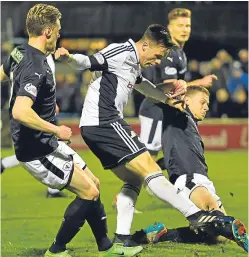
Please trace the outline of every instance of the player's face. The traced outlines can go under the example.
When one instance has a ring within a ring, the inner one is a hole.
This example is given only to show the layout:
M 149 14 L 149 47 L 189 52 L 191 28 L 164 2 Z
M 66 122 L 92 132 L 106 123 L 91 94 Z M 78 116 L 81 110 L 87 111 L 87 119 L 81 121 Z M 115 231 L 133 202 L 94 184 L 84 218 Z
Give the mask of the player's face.
M 60 36 L 60 32 L 61 26 L 60 21 L 58 18 L 55 25 L 52 29 L 51 27 L 51 35 L 48 39 L 47 37 L 46 45 L 46 49 L 48 54 L 53 53 L 54 53 L 56 49 L 56 45 L 57 41 Z
M 181 43 L 185 43 L 189 39 L 191 31 L 191 19 L 186 17 L 179 17 L 171 21 L 170 22 L 168 26 L 169 31 L 172 38 L 174 40 Z
M 166 55 L 168 50 L 165 47 L 161 46 L 157 46 L 153 45 L 151 46 L 149 45 L 143 48 L 143 56 L 140 57 L 140 64 L 143 68 L 147 68 L 147 67 L 155 65 L 160 64 L 162 58 Z
M 204 119 L 208 110 L 209 110 L 209 96 L 206 94 L 202 92 L 198 92 L 189 96 L 186 96 L 186 103 L 194 117 L 198 120 L 200 120 L 200 121 Z

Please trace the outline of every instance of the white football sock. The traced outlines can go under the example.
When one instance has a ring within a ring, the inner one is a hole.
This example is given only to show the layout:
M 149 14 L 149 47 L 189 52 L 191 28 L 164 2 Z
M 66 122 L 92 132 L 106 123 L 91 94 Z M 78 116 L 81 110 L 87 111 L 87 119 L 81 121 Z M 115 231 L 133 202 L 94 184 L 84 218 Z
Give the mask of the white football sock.
M 55 189 L 48 187 L 48 192 L 51 194 L 55 194 L 61 192 L 59 191 L 61 190 Z
M 121 190 L 117 197 L 117 210 L 118 214 L 117 215 L 117 227 L 116 232 L 117 234 L 126 235 L 130 235 L 131 226 L 132 224 L 135 207 L 135 204 L 140 191 L 140 189 L 130 184 L 124 184 L 124 185 Z
M 178 190 L 169 182 L 163 174 L 162 172 L 156 172 L 149 175 L 145 178 L 145 182 L 146 182 L 150 190 L 160 199 L 165 202 L 167 202 L 177 209 L 186 217 L 187 217 L 200 211 L 200 209 L 186 196 L 181 191 L 177 193 Z
M 11 155 L 13 156 L 4 157 L 1 162 L 1 166 L 2 164 L 4 168 L 11 168 L 19 165 L 19 161 L 17 160 L 16 155 Z

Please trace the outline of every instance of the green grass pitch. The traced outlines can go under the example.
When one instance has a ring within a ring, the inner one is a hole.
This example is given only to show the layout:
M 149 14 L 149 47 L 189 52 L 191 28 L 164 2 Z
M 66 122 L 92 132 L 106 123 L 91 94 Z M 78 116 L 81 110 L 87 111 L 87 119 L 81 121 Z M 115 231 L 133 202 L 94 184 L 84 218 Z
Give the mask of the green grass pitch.
M 41 257 L 53 240 L 61 222 L 64 211 L 68 204 L 73 198 L 55 199 L 45 199 L 46 187 L 39 183 L 24 170 L 20 167 L 16 167 L 5 171 L 1 177 L 1 244 L 2 257 Z M 248 177 L 247 152 L 209 152 L 205 154 L 209 168 L 209 175 L 215 184 L 218 195 L 222 198 L 223 203 L 228 213 L 241 219 L 248 227 Z M 210 256 L 215 257 L 221 256 L 228 257 L 246 256 L 245 252 L 233 243 L 219 244 L 214 246 L 167 243 L 146 246 L 144 250 L 139 256 L 184 257 Z M 137 209 L 144 212 L 141 214 L 135 214 L 132 230 L 138 230 L 156 221 L 162 221 L 170 228 L 187 225 L 185 218 L 177 211 L 155 198 L 150 196 L 143 189 L 137 203 Z M 118 192 L 122 184 L 110 171 L 104 171 L 99 162 L 90 151 L 80 151 L 79 153 L 87 163 L 90 169 L 100 178 L 101 184 L 101 197 L 106 209 L 108 217 L 109 234 L 112 238 L 116 225 L 116 211 L 112 207 L 113 196 Z M 95 244 L 93 236 L 87 223 L 68 246 L 71 251 L 72 256 L 79 257 L 97 256 L 97 248 Z M 10 150 L 2 150 L 2 157 L 14 153 Z M 69 192 L 68 196 L 73 196 Z

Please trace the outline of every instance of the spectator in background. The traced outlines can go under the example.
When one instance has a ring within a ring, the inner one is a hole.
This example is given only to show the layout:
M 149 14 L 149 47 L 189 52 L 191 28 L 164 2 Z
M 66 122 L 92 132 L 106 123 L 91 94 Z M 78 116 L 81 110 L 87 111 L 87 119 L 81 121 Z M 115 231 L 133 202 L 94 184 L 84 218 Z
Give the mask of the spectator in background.
M 239 60 L 241 63 L 243 71 L 248 74 L 248 50 L 246 49 L 241 49 L 238 54 L 239 58 Z
M 199 64 L 197 60 L 190 60 L 188 63 L 188 70 L 185 76 L 185 80 L 187 81 L 191 81 L 196 80 L 202 78 L 202 77 L 199 71 Z
M 216 58 L 220 60 L 221 64 L 221 72 L 222 72 L 225 79 L 226 84 L 227 84 L 228 78 L 230 75 L 230 64 L 231 64 L 233 60 L 231 56 L 226 50 L 222 49 L 223 50 L 218 51 L 216 55 Z
M 210 62 L 211 73 L 216 75 L 218 78 L 218 80 L 213 81 L 213 85 L 210 89 L 210 110 L 209 112 L 211 117 L 217 117 L 228 116 L 229 95 L 227 90 L 226 87 L 226 79 L 224 73 L 221 68 L 222 66 L 222 62 L 217 58 L 213 58 Z
M 243 71 L 241 63 L 237 61 L 235 61 L 231 66 L 231 76 L 229 77 L 227 85 L 227 89 L 230 95 L 231 99 L 233 103 L 231 110 L 232 110 L 230 117 L 247 117 L 248 109 L 247 105 L 248 93 L 248 74 Z

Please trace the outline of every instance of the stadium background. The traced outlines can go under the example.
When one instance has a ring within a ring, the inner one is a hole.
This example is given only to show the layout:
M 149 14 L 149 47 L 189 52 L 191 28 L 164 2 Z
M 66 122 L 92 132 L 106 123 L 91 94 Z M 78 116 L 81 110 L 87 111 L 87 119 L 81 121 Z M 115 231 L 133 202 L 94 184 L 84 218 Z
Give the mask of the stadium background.
M 206 150 L 210 150 L 206 155 L 210 170 L 210 174 L 229 212 L 238 215 L 241 219 L 248 220 L 248 176 L 247 172 L 248 126 L 248 85 L 239 83 L 231 89 L 228 85 L 231 77 L 240 76 L 244 71 L 248 75 L 248 2 L 178 2 L 174 1 L 150 2 L 121 2 L 46 2 L 57 6 L 63 14 L 61 36 L 57 46 L 63 46 L 72 52 L 91 54 L 104 47 L 111 42 L 121 42 L 131 38 L 135 40 L 139 39 L 148 25 L 154 23 L 167 24 L 167 13 L 174 8 L 189 8 L 192 12 L 192 31 L 190 40 L 186 44 L 184 49 L 187 55 L 189 63 L 186 80 L 194 80 L 212 72 L 220 78 L 210 89 L 211 97 L 211 109 L 206 120 L 200 124 L 200 131 L 205 143 Z M 22 168 L 18 167 L 6 172 L 1 178 L 2 184 L 2 257 L 25 256 L 41 256 L 53 237 L 59 223 L 68 199 L 54 200 L 46 200 L 43 195 L 44 187 L 33 180 Z M 98 161 L 89 151 L 85 151 L 86 147 L 79 133 L 78 124 L 85 93 L 91 76 L 91 72 L 76 72 L 66 65 L 56 62 L 57 97 L 61 113 L 58 117 L 58 122 L 73 127 L 72 147 L 78 150 L 90 167 L 100 178 L 102 186 L 102 197 L 108 213 L 110 232 L 113 233 L 115 229 L 115 211 L 111 206 L 112 198 L 121 185 L 114 176 L 103 170 Z M 25 18 L 28 10 L 35 2 L 22 2 L 1 2 L 1 64 L 15 46 L 28 40 L 25 30 Z M 142 218 L 136 215 L 133 229 L 138 229 L 156 220 L 162 220 L 170 223 L 171 227 L 186 224 L 179 213 L 167 206 L 167 215 L 165 215 L 165 205 L 154 198 L 150 198 L 146 193 L 142 192 L 141 200 L 138 201 L 138 209 L 143 211 Z M 188 257 L 201 256 L 246 256 L 234 245 L 213 247 L 167 244 L 167 256 L 184 256 Z M 1 148 L 2 156 L 13 154 L 9 129 L 8 110 L 7 112 L 9 91 L 8 83 L 1 83 Z M 97 251 L 88 227 L 73 242 L 71 246 L 76 249 L 75 256 L 95 256 Z M 125 110 L 125 115 L 137 133 L 139 133 L 138 109 L 143 97 L 135 91 Z M 147 251 L 144 256 L 164 256 L 165 246 L 159 245 Z M 85 241 L 82 247 L 82 237 Z

